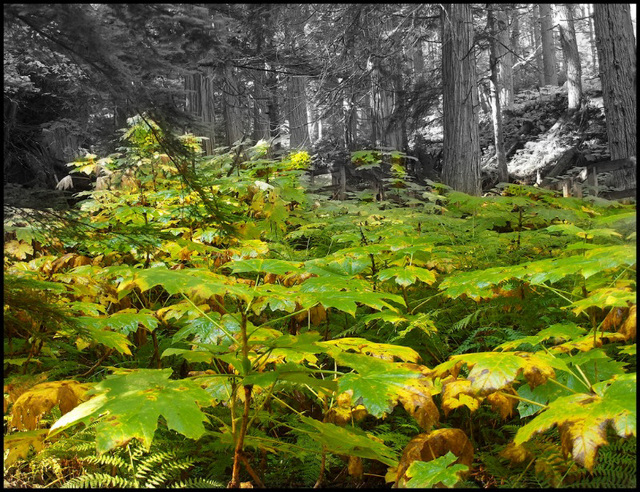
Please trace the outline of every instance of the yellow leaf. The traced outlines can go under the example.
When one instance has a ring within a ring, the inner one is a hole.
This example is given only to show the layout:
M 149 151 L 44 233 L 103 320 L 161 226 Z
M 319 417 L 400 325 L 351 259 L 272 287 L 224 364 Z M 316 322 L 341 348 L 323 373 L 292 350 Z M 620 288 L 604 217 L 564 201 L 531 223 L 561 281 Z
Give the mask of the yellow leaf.
M 60 410 L 63 415 L 71 410 L 83 401 L 83 396 L 90 386 L 73 380 L 68 381 L 61 381 L 42 383 L 35 386 L 21 395 L 16 401 L 12 409 L 12 416 L 11 425 L 19 430 L 35 430 L 42 416 L 47 413 L 55 406 L 59 406 Z
M 16 461 L 21 458 L 26 458 L 32 446 L 37 453 L 44 448 L 44 439 L 49 429 L 36 430 L 38 431 L 21 432 L 8 435 L 4 437 L 4 450 L 5 456 L 4 465 L 5 469 L 12 465 Z
M 354 456 L 349 456 L 348 469 L 349 475 L 357 479 L 362 479 L 363 475 L 363 467 L 362 458 Z
M 412 439 L 407 445 L 403 451 L 396 475 L 396 486 L 404 486 L 405 480 L 405 473 L 413 461 L 431 461 L 450 452 L 457 456 L 456 464 L 463 464 L 470 467 L 473 460 L 474 451 L 470 441 L 462 430 L 453 428 L 454 429 L 441 429 L 428 433 L 420 434 Z
M 471 381 L 464 379 L 453 379 L 448 381 L 449 377 L 443 381 L 443 388 L 442 407 L 446 417 L 451 410 L 463 406 L 467 407 L 473 412 L 479 408 L 480 400 L 472 396 L 474 392 L 471 387 Z
M 625 341 L 636 338 L 636 305 L 634 305 L 629 309 L 629 313 L 627 318 L 618 331 L 618 332 L 624 336 Z
M 501 456 L 510 460 L 512 464 L 516 464 L 523 463 L 524 461 L 532 459 L 533 456 L 524 446 L 515 444 L 514 442 L 510 442 L 499 454 Z
M 4 247 L 5 253 L 9 254 L 17 259 L 22 260 L 26 258 L 27 254 L 32 255 L 34 253 L 32 245 L 22 240 L 13 240 L 6 243 Z
M 606 425 L 600 425 L 596 421 L 588 420 L 568 420 L 559 426 L 562 448 L 565 457 L 570 453 L 574 461 L 580 463 L 589 470 L 593 469 L 596 453 L 599 446 L 607 444 L 606 435 Z
M 499 413 L 502 419 L 506 419 L 510 417 L 513 413 L 513 409 L 516 403 L 516 399 L 508 397 L 503 393 L 515 394 L 514 390 L 512 388 L 506 389 L 501 392 L 492 393 L 486 397 L 487 401 L 490 403 L 493 410 Z

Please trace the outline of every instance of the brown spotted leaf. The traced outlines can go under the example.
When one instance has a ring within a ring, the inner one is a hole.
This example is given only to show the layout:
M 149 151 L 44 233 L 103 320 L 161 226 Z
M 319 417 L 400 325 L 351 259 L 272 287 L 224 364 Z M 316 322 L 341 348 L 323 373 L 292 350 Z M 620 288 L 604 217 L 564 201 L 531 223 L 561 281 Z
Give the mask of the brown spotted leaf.
M 44 439 L 48 431 L 47 429 L 29 431 L 15 433 L 4 436 L 4 448 L 6 453 L 4 464 L 5 470 L 18 459 L 26 458 L 29 452 L 31 447 L 37 452 L 41 451 L 44 447 Z
M 546 382 L 548 378 L 555 375 L 554 369 L 565 369 L 566 365 L 563 361 L 542 353 L 533 354 L 526 352 L 483 352 L 472 354 L 467 354 L 452 356 L 448 361 L 433 368 L 434 375 L 439 376 L 457 373 L 460 364 L 466 364 L 470 371 L 467 378 L 471 383 L 471 389 L 474 395 L 485 395 L 500 390 L 512 384 L 519 375 L 523 374 L 532 388 Z
M 629 310 L 628 316 L 622 325 L 618 332 L 624 336 L 625 341 L 636 338 L 636 305 L 633 305 Z
M 43 415 L 51 411 L 53 407 L 58 406 L 63 415 L 70 411 L 83 401 L 84 395 L 91 385 L 71 380 L 42 383 L 34 386 L 19 396 L 12 407 L 12 413 L 11 425 L 20 430 L 33 430 L 37 429 L 38 424 Z
M 96 443 L 98 452 L 104 452 L 123 444 L 134 438 L 140 439 L 149 450 L 157 425 L 160 415 L 165 418 L 168 428 L 178 432 L 189 438 L 196 439 L 206 432 L 203 423 L 206 419 L 199 406 L 211 403 L 210 395 L 191 380 L 170 380 L 172 369 L 153 370 L 148 368 L 138 370 L 122 370 L 95 385 L 90 393 L 97 396 L 77 407 L 55 423 L 50 430 L 54 434 L 80 422 L 85 423 L 101 415 L 105 415 L 97 425 Z
M 473 396 L 473 391 L 471 388 L 471 381 L 464 379 L 456 379 L 449 377 L 443 381 L 442 407 L 446 417 L 453 409 L 463 406 L 466 406 L 472 412 L 478 409 L 481 401 Z
M 471 443 L 464 432 L 460 429 L 451 428 L 453 429 L 441 429 L 428 433 L 420 434 L 412 439 L 407 445 L 403 451 L 401 459 L 397 469 L 396 483 L 400 485 L 404 485 L 406 478 L 406 471 L 414 461 L 421 461 L 428 462 L 445 455 L 450 452 L 457 456 L 456 464 L 462 464 L 470 467 L 473 460 L 474 451 Z
M 519 430 L 514 441 L 518 445 L 527 441 L 535 434 L 543 432 L 557 425 L 560 433 L 563 450 L 566 455 L 570 454 L 574 460 L 589 470 L 593 469 L 597 448 L 606 443 L 607 428 L 610 424 L 620 437 L 636 436 L 636 373 L 619 376 L 615 379 L 598 384 L 599 394 L 575 394 L 558 398 L 549 404 L 548 408 Z

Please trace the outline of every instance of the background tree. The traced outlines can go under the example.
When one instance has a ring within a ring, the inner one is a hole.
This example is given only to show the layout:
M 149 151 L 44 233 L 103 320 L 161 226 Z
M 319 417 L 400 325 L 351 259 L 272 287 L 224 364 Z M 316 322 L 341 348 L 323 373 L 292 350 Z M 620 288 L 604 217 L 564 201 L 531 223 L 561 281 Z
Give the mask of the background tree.
M 556 4 L 556 12 L 566 73 L 568 98 L 568 111 L 571 113 L 580 108 L 582 97 L 582 73 L 575 31 L 573 15 L 573 5 L 569 4 Z
M 551 4 L 539 3 L 541 37 L 544 71 L 545 85 L 558 85 L 558 81 L 555 50 L 555 46 L 553 32 L 553 13 Z
M 628 4 L 594 4 L 594 25 L 598 54 L 610 154 L 612 159 L 620 159 L 636 155 L 637 135 L 636 54 L 635 40 Z M 636 180 L 635 170 L 625 177 L 633 184 Z M 625 180 L 624 173 L 618 170 L 618 181 Z
M 473 26 L 471 10 L 469 4 L 446 4 L 443 9 L 442 17 L 443 41 L 443 110 L 444 114 L 443 127 L 444 132 L 443 165 L 442 181 L 456 190 L 473 195 L 481 195 L 480 168 L 480 155 L 477 108 L 476 68 L 473 41 Z
M 502 113 L 502 97 L 500 89 L 500 82 L 499 73 L 500 59 L 503 55 L 505 50 L 498 33 L 496 18 L 495 4 L 488 4 L 488 27 L 491 38 L 490 43 L 490 90 L 493 130 L 494 135 L 495 157 L 497 161 L 498 178 L 500 182 L 508 182 L 508 172 L 504 144 Z

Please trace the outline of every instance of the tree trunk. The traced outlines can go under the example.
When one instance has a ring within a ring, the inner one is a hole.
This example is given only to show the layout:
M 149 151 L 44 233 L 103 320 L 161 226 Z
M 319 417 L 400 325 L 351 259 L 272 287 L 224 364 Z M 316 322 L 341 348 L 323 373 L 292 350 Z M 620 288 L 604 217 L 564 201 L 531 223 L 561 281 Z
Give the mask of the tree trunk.
M 300 76 L 288 76 L 288 115 L 290 131 L 290 149 L 309 147 L 310 143 L 308 128 L 306 93 L 306 77 Z
M 472 195 L 481 195 L 480 162 L 480 153 L 478 129 L 476 74 L 476 63 L 473 48 L 473 26 L 470 4 L 445 4 L 442 15 L 443 29 L 443 94 L 444 130 L 443 134 L 444 144 L 443 155 L 444 159 L 442 176 L 443 182 L 456 190 Z
M 242 125 L 242 119 L 239 94 L 238 90 L 237 79 L 230 61 L 226 61 L 223 67 L 223 92 L 224 116 L 227 140 L 226 143 L 230 146 L 242 138 L 243 134 Z
M 508 109 L 512 109 L 514 100 L 513 91 L 513 57 L 508 48 L 510 45 L 507 16 L 504 10 L 504 6 L 500 6 L 494 10 L 494 15 L 496 26 L 496 34 L 498 38 L 498 51 L 497 58 L 499 62 L 498 70 L 498 74 L 500 97 L 504 107 Z
M 520 52 L 520 44 L 519 42 L 520 38 L 519 13 L 517 9 L 514 8 L 510 9 L 511 25 L 511 29 L 509 38 L 512 60 L 512 66 L 518 61 L 518 56 Z M 507 98 L 508 96 L 506 107 L 510 109 L 513 109 L 515 91 L 514 87 L 518 78 L 518 73 L 516 73 L 515 69 L 512 69 L 510 87 L 508 87 Z M 521 73 L 524 66 L 524 64 L 518 63 L 519 70 Z
M 195 133 L 208 138 L 204 142 L 203 147 L 206 155 L 211 155 L 215 146 L 215 125 L 213 85 L 212 81 L 213 75 L 210 68 L 204 74 L 200 73 L 190 74 L 186 75 L 184 84 L 186 95 L 186 111 L 195 117 L 203 127 L 190 129 Z
M 589 45 L 590 46 L 591 58 L 593 70 L 594 74 L 598 72 L 598 61 L 594 31 L 593 8 L 591 4 L 584 4 L 587 18 Z
M 534 44 L 534 48 L 537 53 L 535 58 L 536 60 L 536 65 L 538 69 L 538 86 L 545 86 L 544 66 L 542 56 L 541 39 L 539 15 L 539 8 L 537 4 L 532 4 L 533 15 L 532 30 L 533 34 Z
M 266 77 L 264 71 L 259 70 L 254 77 L 254 89 L 253 93 L 254 97 L 254 112 L 253 117 L 254 121 L 253 130 L 253 138 L 256 142 L 262 139 L 269 139 L 270 135 L 269 128 L 268 103 L 268 92 L 266 91 L 265 84 Z
M 582 96 L 581 71 L 581 67 L 578 50 L 573 15 L 573 6 L 570 4 L 556 4 L 557 20 L 559 27 L 560 36 L 566 70 L 568 97 L 568 110 L 570 114 L 574 112 L 580 108 Z
M 499 79 L 499 66 L 500 54 L 504 49 L 501 45 L 498 39 L 496 27 L 496 22 L 493 4 L 488 5 L 488 25 L 491 35 L 490 58 L 490 87 L 492 119 L 494 134 L 495 155 L 497 162 L 497 169 L 499 182 L 508 182 L 508 172 L 504 144 L 501 101 Z
M 634 33 L 628 4 L 594 4 L 594 23 L 599 62 L 607 130 L 611 159 L 619 159 L 636 155 L 637 133 L 636 104 L 636 51 Z M 633 173 L 627 173 L 628 178 L 635 183 L 635 169 Z
M 553 23 L 552 6 L 549 4 L 541 3 L 539 5 L 541 33 L 543 54 L 543 58 L 545 85 L 558 85 L 558 77 L 556 63 L 555 46 L 553 36 Z

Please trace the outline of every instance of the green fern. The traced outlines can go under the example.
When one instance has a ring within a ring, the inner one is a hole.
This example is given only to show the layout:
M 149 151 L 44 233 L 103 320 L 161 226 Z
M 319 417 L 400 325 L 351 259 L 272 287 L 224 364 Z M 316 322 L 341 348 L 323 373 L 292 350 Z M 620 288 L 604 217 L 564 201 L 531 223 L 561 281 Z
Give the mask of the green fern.
M 635 489 L 636 485 L 637 470 L 636 451 L 636 437 L 627 439 L 612 438 L 610 444 L 599 448 L 595 466 L 591 475 L 587 475 L 581 480 L 573 483 L 568 487 L 575 488 L 626 488 Z

